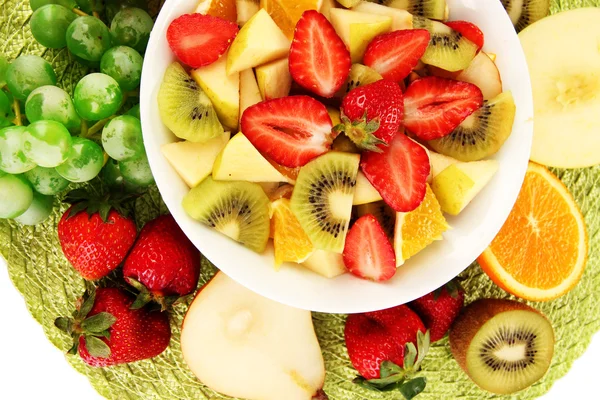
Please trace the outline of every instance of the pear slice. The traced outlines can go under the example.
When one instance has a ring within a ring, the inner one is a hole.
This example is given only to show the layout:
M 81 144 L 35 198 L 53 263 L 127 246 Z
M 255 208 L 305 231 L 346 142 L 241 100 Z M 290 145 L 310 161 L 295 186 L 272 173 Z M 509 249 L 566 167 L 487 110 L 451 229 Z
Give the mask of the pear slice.
M 436 196 L 442 210 L 447 213 L 453 215 L 458 215 L 472 200 L 490 181 L 497 171 L 499 166 L 498 161 L 494 160 L 483 160 L 485 161 L 467 162 L 469 163 L 460 162 L 450 165 L 432 179 L 431 188 Z
M 251 19 L 251 17 L 255 15 L 260 9 L 259 0 L 236 0 L 237 20 L 238 25 L 242 26 Z
M 230 129 L 235 130 L 238 126 L 240 110 L 240 82 L 239 73 L 229 74 L 226 73 L 227 56 L 225 53 L 219 60 L 212 64 L 194 70 L 190 73 L 194 79 L 209 97 L 220 121 L 224 126 Z
M 353 11 L 377 15 L 388 16 L 392 16 L 392 24 L 391 31 L 413 29 L 413 15 L 404 9 L 393 8 L 380 4 L 368 2 L 361 2 L 352 8 Z
M 242 28 L 232 43 L 227 56 L 227 74 L 233 74 L 238 73 L 246 69 L 255 67 L 268 62 L 285 57 L 288 54 L 291 43 L 269 15 L 264 9 L 260 9 Z
M 338 3 L 344 7 L 349 8 L 353 7 L 360 3 L 363 0 L 337 0 Z
M 323 0 L 323 1 L 319 10 L 329 21 L 330 18 L 330 10 L 337 7 L 337 2 L 334 0 Z
M 215 160 L 230 139 L 230 131 L 225 133 L 204 143 L 198 143 L 187 141 L 176 142 L 165 144 L 160 148 L 165 157 L 188 186 L 192 188 L 196 186 L 209 175 L 211 174 Z
M 213 178 L 216 180 L 262 182 L 285 182 L 292 183 L 291 179 L 287 177 L 280 172 L 267 160 L 260 153 L 244 135 L 240 132 L 232 138 L 218 156 L 214 164 L 213 171 Z
M 246 70 L 245 70 L 240 73 L 240 120 L 245 110 L 249 107 L 263 101 L 254 72 L 255 71 L 251 68 Z
M 355 63 L 361 61 L 368 45 L 374 37 L 390 30 L 392 25 L 392 17 L 388 16 L 371 14 L 343 9 L 330 9 L 330 14 L 331 22 L 337 33 L 349 49 L 351 54 L 352 62 Z
M 363 173 L 360 170 L 357 175 L 354 196 L 353 201 L 353 205 L 360 205 L 374 202 L 382 200 L 382 198 L 378 191 L 375 189 Z
M 502 93 L 502 84 L 500 74 L 498 68 L 489 56 L 482 52 L 480 52 L 475 57 L 469 66 L 457 75 L 456 80 L 472 83 L 481 89 L 484 99 L 487 100 L 494 98 Z
M 289 307 L 260 296 L 238 284 L 222 272 L 218 272 L 207 285 L 202 288 L 190 306 L 184 320 L 181 333 L 181 347 L 183 356 L 190 369 L 199 380 L 212 389 L 228 396 L 253 400 L 310 400 L 323 386 L 325 375 L 324 362 L 314 329 L 310 312 Z
M 255 69 L 256 77 L 258 85 L 261 95 L 264 100 L 268 100 L 288 96 L 292 85 L 292 77 L 289 70 L 289 66 L 288 57 L 264 64 Z
M 429 156 L 431 168 L 431 176 L 432 178 L 438 175 L 445 169 L 451 165 L 455 164 L 460 162 L 452 157 L 446 156 L 429 150 Z
M 343 255 L 341 254 L 317 249 L 311 254 L 309 258 L 304 261 L 301 265 L 327 278 L 334 278 L 347 272 L 343 259 Z

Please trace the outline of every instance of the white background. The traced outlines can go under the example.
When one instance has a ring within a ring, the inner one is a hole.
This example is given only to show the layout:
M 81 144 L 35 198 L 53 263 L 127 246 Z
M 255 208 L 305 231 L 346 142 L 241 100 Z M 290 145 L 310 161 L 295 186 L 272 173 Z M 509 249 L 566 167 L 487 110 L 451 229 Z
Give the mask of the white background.
M 0 399 L 20 400 L 47 399 L 73 400 L 102 399 L 93 389 L 85 377 L 71 368 L 64 358 L 63 354 L 46 339 L 41 328 L 28 312 L 23 299 L 10 282 L 4 261 L 0 258 L 0 304 L 2 308 L 0 330 Z M 596 361 L 600 356 L 600 337 L 597 335 L 583 357 L 576 361 L 568 375 L 556 383 L 548 394 L 542 397 L 543 400 L 563 400 L 573 396 L 582 400 L 600 398 L 599 393 L 592 394 L 597 387 L 598 371 Z

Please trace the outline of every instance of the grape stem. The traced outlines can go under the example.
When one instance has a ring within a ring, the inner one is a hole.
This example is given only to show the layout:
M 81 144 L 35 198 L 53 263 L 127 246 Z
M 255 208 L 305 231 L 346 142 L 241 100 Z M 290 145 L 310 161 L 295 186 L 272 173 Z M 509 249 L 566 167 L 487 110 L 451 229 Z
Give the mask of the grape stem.
M 85 137 L 91 137 L 95 134 L 102 130 L 105 125 L 112 119 L 115 117 L 114 114 L 113 116 L 103 119 L 97 122 L 89 128 Z
M 94 11 L 93 12 L 93 16 L 99 19 L 100 19 L 100 16 L 98 12 Z
M 86 13 L 79 9 L 75 8 L 74 7 L 72 11 L 76 14 L 80 16 L 88 16 L 90 15 Z
M 82 119 L 81 126 L 80 134 L 79 136 L 83 138 L 87 138 L 88 134 L 88 128 L 87 121 Z
M 22 126 L 22 118 L 19 101 L 15 98 L 13 101 L 13 106 L 15 117 L 14 124 L 18 126 Z

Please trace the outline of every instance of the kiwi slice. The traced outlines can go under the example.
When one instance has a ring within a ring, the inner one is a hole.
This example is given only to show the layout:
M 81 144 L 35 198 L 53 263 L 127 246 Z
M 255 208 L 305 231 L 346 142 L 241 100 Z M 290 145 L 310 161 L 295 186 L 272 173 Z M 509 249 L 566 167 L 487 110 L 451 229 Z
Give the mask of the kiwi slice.
M 447 16 L 447 7 L 446 0 L 367 0 L 373 2 L 394 8 L 406 10 L 414 15 L 439 20 L 445 20 Z
M 225 133 L 209 98 L 179 63 L 174 62 L 166 70 L 158 95 L 158 106 L 161 120 L 177 137 L 194 142 L 204 142 Z
M 468 67 L 475 56 L 477 52 L 477 46 L 466 38 L 460 33 L 452 29 L 443 23 L 416 16 L 413 19 L 413 25 L 415 29 L 425 29 L 429 31 L 431 38 L 428 46 L 421 60 L 423 63 L 437 67 L 452 72 L 462 70 Z
M 312 242 L 315 248 L 339 253 L 343 251 L 346 236 L 351 216 L 354 193 L 360 158 L 360 154 L 354 154 L 331 151 L 311 161 L 301 168 L 291 199 L 291 208 L 306 233 Z
M 250 249 L 259 253 L 264 251 L 268 240 L 270 228 L 269 205 L 269 199 L 259 184 L 243 181 L 215 181 L 209 176 L 185 196 L 182 203 L 184 209 L 189 216 L 213 228 L 231 238 L 241 243 Z
M 348 76 L 343 86 L 336 92 L 335 97 L 343 97 L 349 92 L 357 87 L 366 85 L 377 81 L 383 79 L 381 75 L 373 69 L 364 65 L 356 63 L 352 65 Z
M 356 207 L 358 218 L 371 213 L 378 221 L 389 238 L 392 239 L 394 235 L 396 216 L 396 212 L 383 201 L 376 202 L 359 205 Z
M 428 144 L 437 152 L 452 157 L 461 161 L 477 161 L 492 155 L 498 151 L 510 135 L 512 130 L 516 109 L 511 92 L 507 90 L 494 98 L 485 101 L 483 106 L 468 117 L 450 134 L 442 138 L 429 141 Z
M 550 0 L 501 0 L 501 1 L 518 33 L 519 32 L 531 24 L 545 17 L 549 14 L 550 6 Z
M 483 299 L 470 304 L 455 321 L 449 335 L 451 351 L 460 366 L 478 386 L 488 391 L 499 394 L 510 394 L 529 387 L 543 376 L 550 366 L 554 349 L 554 332 L 551 324 L 540 312 L 524 304 L 512 300 L 494 299 Z

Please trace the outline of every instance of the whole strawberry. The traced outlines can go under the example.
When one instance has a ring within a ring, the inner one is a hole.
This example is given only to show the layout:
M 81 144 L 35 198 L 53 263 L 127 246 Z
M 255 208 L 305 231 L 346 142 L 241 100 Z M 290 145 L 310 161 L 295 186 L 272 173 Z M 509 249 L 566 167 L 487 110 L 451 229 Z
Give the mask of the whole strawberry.
M 60 317 L 55 320 L 55 326 L 73 337 L 74 345 L 69 351 L 70 354 L 79 354 L 85 363 L 94 367 L 102 367 L 133 362 L 154 357 L 162 353 L 167 347 L 170 341 L 171 332 L 167 313 L 145 309 L 131 310 L 133 299 L 126 293 L 116 288 L 100 288 L 96 290 L 91 285 L 71 318 Z
M 151 300 L 155 300 L 165 307 L 176 298 L 190 294 L 196 289 L 200 271 L 201 256 L 199 252 L 185 235 L 171 215 L 163 215 L 147 223 L 141 231 L 137 241 L 125 262 L 123 269 L 125 280 L 141 292 L 133 308 L 139 308 Z
M 403 95 L 400 86 L 395 82 L 387 80 L 381 80 L 352 90 L 343 98 L 341 109 L 341 123 L 333 129 L 338 132 L 343 132 L 361 149 L 380 152 L 378 145 L 389 143 L 398 132 L 402 124 L 403 118 Z
M 443 338 L 449 330 L 452 324 L 460 312 L 464 305 L 464 291 L 457 282 L 452 281 L 433 292 L 413 301 L 409 305 L 421 318 L 426 328 L 430 330 L 431 341 L 435 342 Z
M 58 236 L 64 255 L 74 268 L 87 280 L 96 280 L 104 277 L 120 265 L 135 242 L 137 231 L 134 221 L 126 216 L 123 211 L 119 209 L 118 204 L 109 198 L 98 199 L 90 196 L 83 190 L 76 190 L 71 192 L 66 196 L 65 201 L 73 204 L 63 215 L 58 225 Z

